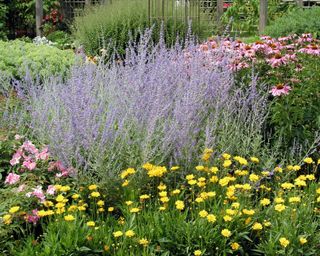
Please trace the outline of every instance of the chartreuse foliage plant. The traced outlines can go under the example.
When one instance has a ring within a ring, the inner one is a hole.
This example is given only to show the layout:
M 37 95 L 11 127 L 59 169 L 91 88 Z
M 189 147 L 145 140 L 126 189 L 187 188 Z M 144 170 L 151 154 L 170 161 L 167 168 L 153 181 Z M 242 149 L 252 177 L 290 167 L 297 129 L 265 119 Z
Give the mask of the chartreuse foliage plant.
M 13 78 L 21 79 L 25 77 L 27 74 L 33 78 L 37 78 L 44 79 L 54 75 L 65 76 L 71 67 L 75 62 L 75 54 L 70 50 L 63 51 L 54 47 L 43 45 L 37 45 L 17 40 L 8 42 L 0 41 L 0 53 L 1 57 L 0 62 L 0 72 Z
M 5 207 L 1 216 L 1 228 L 6 229 L 25 223 L 26 227 L 25 232 L 19 236 L 13 231 L 17 241 L 7 240 L 7 251 L 15 255 L 75 255 L 79 254 L 124 255 L 243 255 L 316 255 L 319 241 L 320 187 L 316 179 L 316 170 L 320 163 L 320 159 L 305 157 L 300 164 L 276 165 L 272 168 L 265 170 L 261 161 L 257 156 L 245 157 L 218 152 L 206 147 L 197 166 L 186 170 L 177 165 L 159 166 L 149 162 L 135 168 L 131 167 L 122 171 L 113 188 L 100 184 L 81 183 L 77 185 L 69 181 L 70 167 L 65 177 L 50 179 L 54 176 L 59 177 L 60 172 L 58 163 L 46 165 L 48 151 L 37 151 L 32 142 L 24 142 L 11 160 L 14 164 L 13 173 L 23 165 L 26 169 L 19 179 L 7 178 L 7 191 L 21 196 L 25 200 L 13 202 Z M 31 152 L 31 157 L 42 157 L 41 164 L 37 164 L 31 172 L 29 166 L 23 163 L 23 155 L 18 155 L 19 150 Z M 40 172 L 40 176 L 49 178 L 36 188 L 26 183 L 33 177 L 27 173 Z M 21 184 L 26 184 L 22 191 Z
M 185 8 L 184 4 L 179 4 L 172 0 L 166 1 L 163 13 L 153 14 L 153 12 L 158 6 L 151 7 L 151 19 L 148 18 L 148 1 L 140 0 L 117 0 L 106 2 L 105 4 L 92 8 L 87 9 L 82 16 L 76 17 L 73 26 L 73 32 L 75 39 L 79 41 L 84 47 L 86 52 L 90 55 L 97 55 L 102 48 L 108 50 L 108 54 L 112 54 L 114 51 L 118 54 L 123 57 L 127 46 L 130 39 L 134 41 L 138 41 L 140 36 L 140 32 L 152 26 L 153 26 L 153 40 L 156 42 L 160 40 L 160 32 L 163 28 L 163 35 L 165 42 L 169 45 L 175 44 L 178 35 L 182 41 L 186 38 L 188 30 L 188 23 L 186 23 L 184 14 Z M 201 17 L 198 19 L 194 19 L 191 24 L 192 31 L 202 40 L 211 35 L 211 22 L 209 17 Z M 202 16 L 206 16 L 203 12 L 198 14 Z M 164 23 L 162 23 L 162 16 L 164 16 Z M 152 17 L 158 15 L 160 17 Z

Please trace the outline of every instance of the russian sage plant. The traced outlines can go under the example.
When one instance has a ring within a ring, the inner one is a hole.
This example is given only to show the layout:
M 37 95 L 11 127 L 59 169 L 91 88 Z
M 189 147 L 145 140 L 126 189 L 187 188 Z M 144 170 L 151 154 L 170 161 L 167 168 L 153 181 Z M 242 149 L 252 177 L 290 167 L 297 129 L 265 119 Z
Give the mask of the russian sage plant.
M 28 86 L 28 92 L 25 104 L 28 117 L 22 123 L 27 123 L 36 138 L 49 145 L 51 151 L 66 164 L 78 167 L 94 176 L 107 177 L 129 166 L 136 166 L 148 161 L 157 164 L 174 162 L 186 166 L 197 161 L 197 157 L 205 147 L 217 148 L 231 153 L 254 154 L 258 152 L 262 139 L 261 133 L 266 111 L 266 100 L 264 95 L 260 95 L 257 89 L 256 77 L 252 76 L 251 83 L 236 87 L 230 65 L 228 53 L 218 49 L 209 56 L 206 52 L 199 50 L 199 46 L 190 42 L 184 50 L 179 44 L 169 49 L 165 47 L 163 42 L 153 46 L 150 41 L 150 32 L 147 31 L 141 39 L 140 43 L 127 49 L 126 58 L 123 62 L 113 61 L 107 64 L 76 66 L 68 80 L 63 82 L 57 78 L 49 79 L 39 86 Z

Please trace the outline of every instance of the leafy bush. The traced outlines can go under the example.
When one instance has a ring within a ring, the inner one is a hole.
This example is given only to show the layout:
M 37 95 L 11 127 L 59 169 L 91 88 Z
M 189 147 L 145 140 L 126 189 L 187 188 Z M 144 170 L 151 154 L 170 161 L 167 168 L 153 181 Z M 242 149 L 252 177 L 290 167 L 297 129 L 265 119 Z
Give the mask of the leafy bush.
M 74 69 L 70 78 L 65 83 L 55 80 L 45 81 L 42 90 L 35 90 L 36 85 L 30 86 L 29 99 L 24 102 L 27 110 L 27 120 L 23 123 L 32 128 L 35 138 L 49 144 L 53 153 L 68 165 L 77 165 L 90 171 L 92 176 L 95 169 L 103 179 L 130 165 L 151 161 L 158 163 L 175 160 L 188 166 L 205 145 L 246 154 L 257 152 L 261 145 L 261 131 L 266 111 L 265 106 L 266 98 L 256 91 L 256 78 L 252 77 L 250 82 L 241 88 L 236 87 L 233 80 L 233 74 L 229 67 L 228 56 L 222 57 L 223 51 L 219 51 L 208 60 L 208 55 L 192 45 L 184 50 L 179 46 L 167 50 L 163 44 L 155 46 L 149 44 L 151 31 L 142 38 L 138 47 L 129 49 L 124 66 L 115 61 L 106 65 L 96 66 L 92 64 Z
M 54 45 L 60 49 L 70 49 L 71 47 L 72 42 L 71 37 L 69 34 L 63 31 L 58 30 L 51 33 L 47 36 L 47 39 L 52 42 L 56 44 Z
M 1 0 L 0 1 L 0 40 L 6 39 L 7 37 L 7 33 L 8 33 L 6 25 L 6 18 L 8 9 L 6 5 L 6 4 L 2 3 L 5 1 Z
M 161 28 L 161 20 L 152 18 L 150 25 L 147 14 L 148 10 L 147 5 L 148 1 L 140 0 L 117 0 L 94 8 L 87 9 L 83 16 L 76 17 L 74 24 L 74 36 L 84 47 L 89 54 L 94 55 L 98 53 L 101 48 L 110 48 L 111 53 L 114 47 L 121 56 L 125 55 L 125 50 L 130 38 L 129 33 L 134 41 L 139 38 L 140 31 L 144 31 L 148 27 L 153 24 L 153 40 L 158 42 Z M 188 28 L 186 23 L 184 17 L 172 18 L 173 13 L 179 16 L 183 13 L 184 7 L 173 7 L 176 3 L 172 0 L 168 1 L 169 8 L 165 10 L 164 17 L 165 15 L 164 37 L 168 45 L 175 43 L 178 33 L 181 38 L 185 38 Z M 203 38 L 210 35 L 209 27 L 211 23 L 193 21 L 192 26 L 194 32 L 199 32 L 198 37 Z
M 223 15 L 222 19 L 225 24 L 227 24 L 231 21 L 231 29 L 233 33 L 236 33 L 236 35 L 249 35 L 254 34 L 258 31 L 259 19 L 259 0 L 252 0 L 248 1 L 242 0 L 235 0 Z M 283 15 L 288 10 L 291 8 L 290 5 L 286 4 L 279 0 L 268 1 L 268 16 L 269 20 L 273 20 L 278 17 Z
M 292 34 L 312 33 L 315 37 L 320 37 L 320 7 L 315 7 L 308 9 L 297 9 L 292 11 L 277 19 L 268 26 L 267 27 L 264 33 L 274 37 L 286 36 Z
M 7 22 L 11 33 L 11 37 L 15 38 L 23 36 L 35 36 L 35 0 L 12 0 L 7 2 L 6 6 L 10 15 L 10 21 L 8 18 Z M 44 14 L 43 25 L 42 29 L 45 30 L 44 32 L 49 29 L 50 31 L 55 29 L 56 26 L 61 24 L 62 18 L 59 12 L 60 6 L 60 1 L 54 0 L 47 0 L 43 2 L 43 8 Z
M 296 72 L 294 78 L 296 81 L 293 85 L 294 90 L 286 97 L 281 97 L 273 102 L 270 107 L 271 113 L 271 118 L 270 120 L 274 127 L 276 136 L 280 136 L 283 137 L 283 141 L 284 147 L 292 145 L 296 143 L 300 144 L 307 143 L 311 144 L 319 134 L 320 128 L 320 113 L 319 115 L 320 104 L 319 100 L 320 92 L 319 84 L 320 78 L 320 57 L 309 56 L 304 54 L 299 56 L 300 64 L 303 68 L 300 72 Z
M 37 46 L 31 43 L 24 42 L 17 40 L 13 41 L 7 42 L 0 42 L 0 53 L 1 57 L 0 62 L 0 70 L 7 75 L 20 79 L 24 77 L 27 74 L 34 78 L 38 77 L 42 79 L 54 75 L 59 75 L 64 76 L 75 61 L 75 54 L 71 51 L 63 51 L 53 47 L 42 45 Z

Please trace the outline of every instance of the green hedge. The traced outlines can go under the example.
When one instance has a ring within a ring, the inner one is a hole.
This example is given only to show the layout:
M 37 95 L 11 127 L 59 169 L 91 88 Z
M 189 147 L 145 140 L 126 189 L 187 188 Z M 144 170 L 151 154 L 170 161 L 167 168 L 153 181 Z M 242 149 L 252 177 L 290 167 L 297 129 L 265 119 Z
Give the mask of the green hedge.
M 286 35 L 293 34 L 312 33 L 315 37 L 320 37 L 320 7 L 315 7 L 308 9 L 297 9 L 277 19 L 269 25 L 266 29 L 264 33 L 273 37 L 288 36 Z
M 32 43 L 29 43 L 18 40 L 5 42 L 0 40 L 0 72 L 9 76 L 19 79 L 23 78 L 25 76 L 27 69 L 33 78 L 38 77 L 41 79 L 54 75 L 65 75 L 68 70 L 75 62 L 75 56 L 72 50 L 61 50 L 55 47 L 44 45 L 36 45 Z
M 109 47 L 111 52 L 115 49 L 120 55 L 124 55 L 127 44 L 130 39 L 129 32 L 134 40 L 139 40 L 139 32 L 144 30 L 149 27 L 148 12 L 148 1 L 144 0 L 114 0 L 112 4 L 108 3 L 94 8 L 87 9 L 82 16 L 76 17 L 73 26 L 73 32 L 74 36 L 84 47 L 87 53 L 94 55 L 98 53 L 100 49 Z M 174 0 L 168 0 L 167 7 L 164 14 L 165 20 L 164 32 L 166 44 L 170 44 L 175 43 L 178 33 L 183 39 L 188 29 L 183 13 L 185 7 L 182 5 L 176 7 Z M 205 38 L 210 35 L 212 28 L 210 22 L 208 21 L 209 17 L 200 17 L 207 22 L 200 23 L 196 21 L 192 22 L 193 31 L 201 38 Z M 153 19 L 151 23 L 153 24 L 153 41 L 159 40 L 161 25 L 161 19 Z M 172 15 L 181 17 L 178 19 L 172 18 Z M 199 14 L 204 16 L 206 14 Z

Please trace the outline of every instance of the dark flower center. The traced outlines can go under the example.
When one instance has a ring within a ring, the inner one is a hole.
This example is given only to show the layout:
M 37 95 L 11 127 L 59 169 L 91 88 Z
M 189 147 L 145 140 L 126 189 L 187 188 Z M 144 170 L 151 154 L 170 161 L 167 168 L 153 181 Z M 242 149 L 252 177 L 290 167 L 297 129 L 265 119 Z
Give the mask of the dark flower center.
M 277 84 L 276 87 L 279 91 L 280 90 L 284 88 L 284 84 L 280 83 L 282 84 Z

